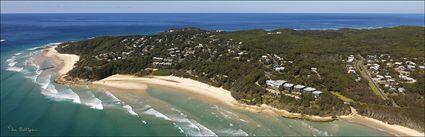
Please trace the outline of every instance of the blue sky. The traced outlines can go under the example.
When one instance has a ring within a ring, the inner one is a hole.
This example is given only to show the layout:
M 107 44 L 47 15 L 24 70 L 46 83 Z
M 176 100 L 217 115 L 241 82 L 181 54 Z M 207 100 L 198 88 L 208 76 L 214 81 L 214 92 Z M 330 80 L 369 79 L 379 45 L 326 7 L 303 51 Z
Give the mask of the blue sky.
M 424 14 L 424 1 L 1 1 L 1 13 L 420 13 Z

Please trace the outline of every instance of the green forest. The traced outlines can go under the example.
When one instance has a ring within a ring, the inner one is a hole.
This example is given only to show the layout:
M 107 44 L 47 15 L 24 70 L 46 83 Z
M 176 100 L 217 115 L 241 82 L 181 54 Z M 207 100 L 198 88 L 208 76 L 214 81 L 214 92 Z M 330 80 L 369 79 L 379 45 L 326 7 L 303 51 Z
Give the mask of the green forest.
M 405 58 L 414 60 L 419 65 L 424 65 L 425 42 L 424 37 L 424 27 L 408 26 L 401 26 L 389 28 L 367 29 L 311 30 L 278 29 L 269 31 L 263 30 L 247 30 L 230 32 L 210 30 L 203 30 L 196 28 L 187 28 L 173 29 L 153 35 L 115 36 L 108 36 L 74 42 L 66 42 L 59 45 L 57 49 L 61 53 L 75 54 L 80 56 L 80 60 L 76 63 L 75 68 L 67 74 L 68 79 L 91 81 L 99 80 L 115 74 L 131 74 L 139 76 L 156 75 L 164 76 L 171 75 L 190 78 L 229 90 L 234 98 L 241 102 L 252 105 L 264 103 L 293 112 L 325 116 L 336 116 L 350 113 L 350 106 L 356 108 L 360 114 L 389 122 L 407 126 L 422 131 L 425 126 L 424 71 L 419 69 L 410 74 L 418 81 L 414 83 L 402 84 L 406 89 L 405 93 L 387 95 L 399 106 L 393 106 L 389 100 L 384 100 L 375 94 L 369 86 L 366 80 L 355 81 L 356 77 L 347 73 L 345 61 L 349 55 L 362 55 L 360 56 L 387 54 L 395 61 Z M 265 89 L 268 79 L 280 79 L 316 88 L 324 92 L 320 97 L 316 98 L 311 94 L 301 94 L 299 100 L 283 95 L 273 95 Z M 355 101 L 348 104 L 330 92 L 336 92 Z M 276 65 L 286 67 L 282 73 L 274 70 Z M 312 67 L 318 70 L 312 72 Z

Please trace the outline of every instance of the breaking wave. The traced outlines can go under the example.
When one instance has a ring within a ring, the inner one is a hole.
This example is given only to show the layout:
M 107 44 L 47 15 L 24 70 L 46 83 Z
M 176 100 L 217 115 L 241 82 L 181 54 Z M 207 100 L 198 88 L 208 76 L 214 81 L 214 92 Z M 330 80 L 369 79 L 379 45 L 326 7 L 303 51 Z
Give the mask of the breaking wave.
M 242 122 L 247 123 L 249 122 L 239 117 L 238 115 L 231 112 L 220 107 L 216 105 L 215 104 L 212 108 L 216 109 L 218 113 L 224 117 L 224 118 L 229 119 L 237 119 Z
M 23 67 L 9 67 L 5 70 L 16 72 L 21 72 L 23 69 Z
M 132 107 L 129 105 L 124 105 L 123 108 L 127 110 L 127 112 L 131 114 L 132 115 L 138 116 L 138 114 L 137 113 L 133 111 Z
M 120 100 L 111 93 L 108 91 L 103 92 L 106 94 L 104 95 L 106 95 L 111 99 L 111 103 L 115 105 L 121 105 L 122 104 L 121 101 L 122 100 Z
M 183 132 L 186 134 L 190 136 L 217 136 L 215 133 L 203 125 L 194 120 L 187 118 L 187 115 L 186 115 L 180 111 L 174 108 L 170 108 L 173 110 L 179 113 L 179 115 L 174 115 L 169 117 L 171 120 L 177 124 L 175 124 L 183 134 Z
M 172 120 L 170 118 L 163 114 L 152 108 L 150 108 L 144 112 L 142 113 L 149 115 L 150 115 L 160 118 L 167 120 Z
M 6 60 L 6 61 L 8 68 L 7 66 L 6 70 L 14 72 L 20 72 L 25 68 L 21 67 L 15 65 L 19 62 L 16 61 L 17 57 L 15 55 L 10 58 Z
M 102 102 L 99 98 L 95 97 L 95 96 L 91 91 L 87 91 L 87 95 L 85 96 L 89 99 L 82 102 L 82 104 L 89 106 L 91 108 L 99 110 L 103 110 L 103 107 Z
M 303 121 L 303 122 L 300 123 L 305 127 L 306 127 L 312 131 L 316 132 L 316 133 L 320 135 L 318 136 L 332 136 L 330 135 L 329 135 L 327 131 L 321 131 L 321 130 L 314 127 L 308 124 Z M 316 136 L 315 134 L 314 136 Z
M 243 130 L 241 129 L 234 130 L 236 129 L 223 129 L 225 130 L 220 130 L 219 132 L 227 135 L 234 136 L 248 136 L 250 135 Z

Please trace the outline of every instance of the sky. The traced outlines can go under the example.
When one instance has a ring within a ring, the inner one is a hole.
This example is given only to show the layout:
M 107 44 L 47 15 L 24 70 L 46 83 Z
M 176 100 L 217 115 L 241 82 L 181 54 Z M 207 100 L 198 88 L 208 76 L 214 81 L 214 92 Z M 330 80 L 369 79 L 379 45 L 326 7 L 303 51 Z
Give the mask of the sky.
M 424 14 L 424 1 L 1 1 L 1 13 L 419 13 Z

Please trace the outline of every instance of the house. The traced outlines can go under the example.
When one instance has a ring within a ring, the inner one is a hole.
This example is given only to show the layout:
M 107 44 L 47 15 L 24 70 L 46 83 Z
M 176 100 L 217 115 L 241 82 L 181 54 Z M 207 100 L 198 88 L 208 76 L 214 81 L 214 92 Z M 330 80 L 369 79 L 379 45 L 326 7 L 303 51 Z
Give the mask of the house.
M 163 59 L 164 58 L 157 57 L 153 57 L 153 60 L 156 61 L 162 61 Z
M 281 72 L 285 70 L 285 67 L 275 67 L 274 70 L 278 72 Z
M 292 89 L 294 85 L 295 84 L 288 83 L 285 83 L 283 86 L 285 87 L 283 88 L 289 91 L 292 90 Z
M 376 75 L 376 78 L 379 80 L 383 80 L 385 77 L 381 75 Z
M 376 71 L 378 71 L 380 67 L 380 65 L 378 64 L 374 64 L 370 66 L 369 69 Z
M 411 61 L 406 61 L 405 63 L 408 65 L 416 66 L 416 63 L 415 63 Z
M 321 91 L 316 90 L 318 91 L 313 91 L 312 93 L 315 97 L 320 96 L 320 94 L 324 93 Z
M 286 81 L 284 80 L 266 80 L 266 84 L 271 87 L 275 89 L 280 89 L 285 82 L 286 84 Z
M 316 90 L 316 89 L 311 87 L 307 87 L 302 90 L 305 92 L 312 92 Z
M 406 89 L 402 87 L 401 87 L 396 90 L 401 93 L 402 93 L 406 91 Z
M 415 69 L 417 67 L 413 65 L 407 65 L 407 68 L 411 70 Z
M 391 88 L 390 87 L 388 91 L 392 92 L 396 92 L 398 90 L 396 88 L 392 87 Z
M 168 59 L 163 59 L 163 61 L 168 62 L 172 62 L 174 60 L 170 58 L 166 58 Z
M 348 73 L 356 73 L 356 71 L 352 69 L 350 69 L 349 68 Z
M 387 82 L 396 82 L 395 79 L 387 79 Z
M 414 78 L 409 77 L 404 75 L 399 75 L 399 78 L 404 81 L 414 81 Z
M 352 63 L 354 60 L 355 59 L 353 55 L 350 55 L 347 60 L 347 63 Z
M 173 64 L 169 62 L 153 62 L 153 65 L 158 66 L 170 66 Z
M 299 92 L 304 88 L 306 87 L 303 85 L 295 85 L 294 87 L 294 91 L 298 91 Z
M 357 82 L 359 82 L 361 79 L 361 77 L 359 76 L 354 80 Z

